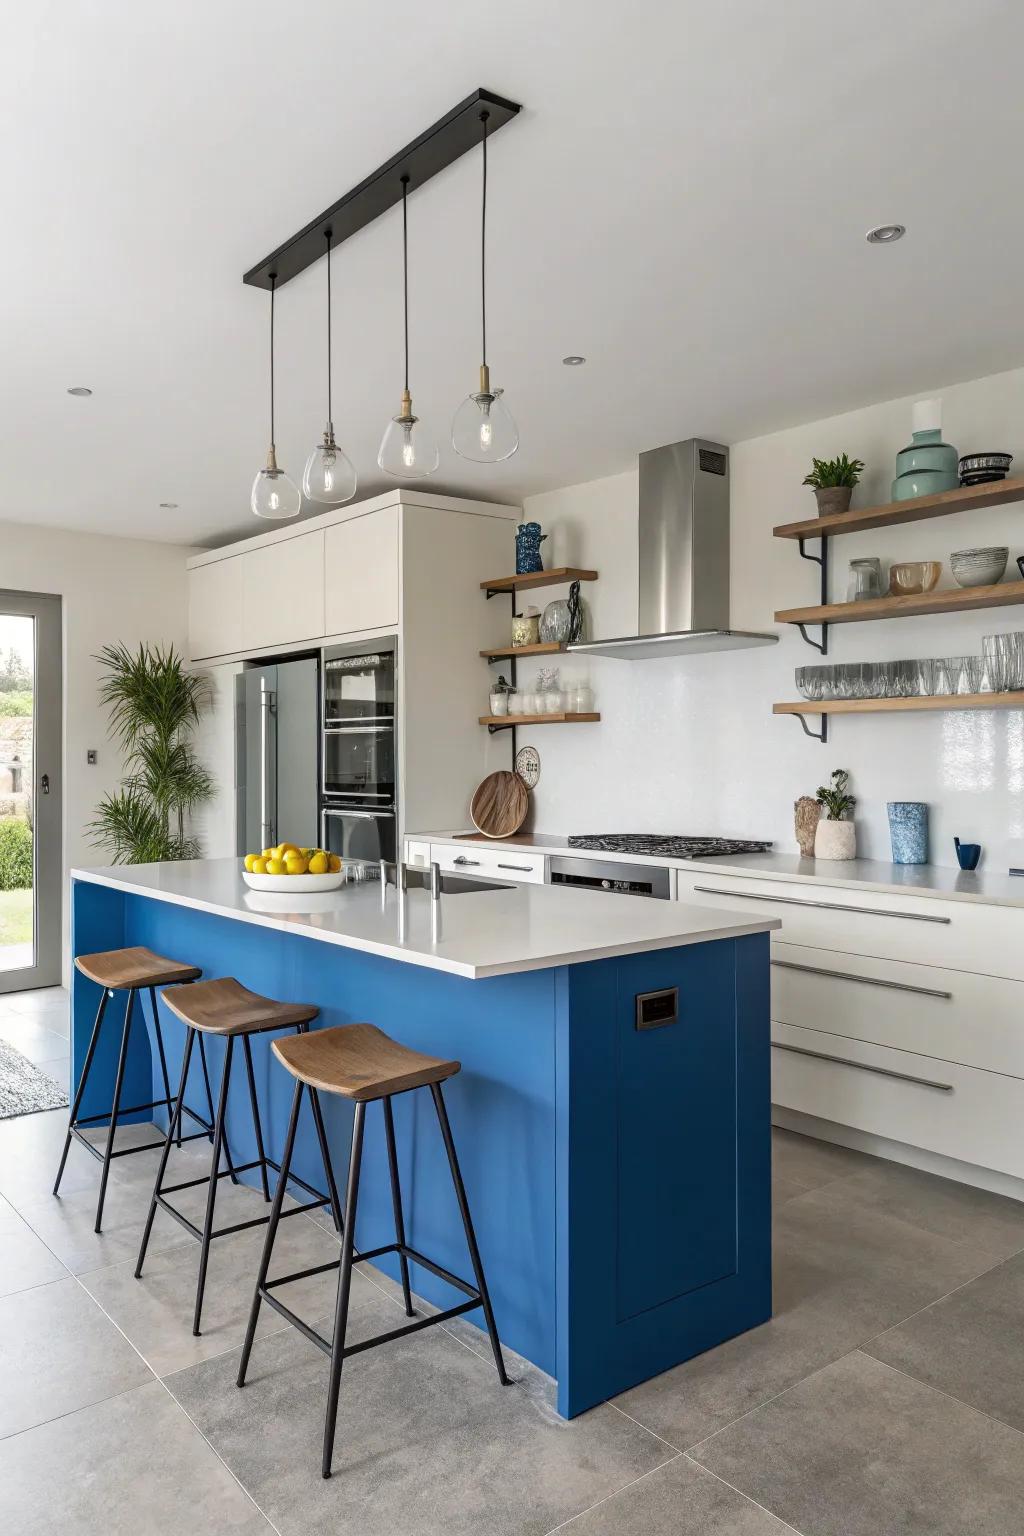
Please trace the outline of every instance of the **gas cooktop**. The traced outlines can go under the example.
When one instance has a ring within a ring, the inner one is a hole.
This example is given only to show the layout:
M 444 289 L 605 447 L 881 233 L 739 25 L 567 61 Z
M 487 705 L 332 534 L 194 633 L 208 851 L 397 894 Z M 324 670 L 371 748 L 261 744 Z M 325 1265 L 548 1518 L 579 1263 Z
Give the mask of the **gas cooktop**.
M 686 859 L 696 859 L 745 853 L 763 853 L 771 850 L 773 842 L 712 837 L 641 834 L 612 834 L 608 835 L 569 835 L 568 842 L 569 847 L 605 852 L 622 853 Z

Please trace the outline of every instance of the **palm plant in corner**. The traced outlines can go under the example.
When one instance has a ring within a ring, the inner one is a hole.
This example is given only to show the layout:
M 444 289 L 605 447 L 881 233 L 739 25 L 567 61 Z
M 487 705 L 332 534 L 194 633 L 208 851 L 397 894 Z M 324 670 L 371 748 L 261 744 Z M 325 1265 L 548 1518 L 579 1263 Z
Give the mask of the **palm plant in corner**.
M 185 832 L 188 815 L 215 793 L 212 778 L 194 754 L 192 735 L 210 698 L 207 678 L 187 672 L 176 649 L 140 644 L 136 653 L 121 644 L 104 646 L 95 658 L 106 674 L 99 697 L 109 711 L 109 734 L 124 751 L 126 773 L 118 792 L 104 796 L 87 830 L 91 841 L 109 851 L 115 864 L 128 864 L 196 858 L 200 853 L 199 840 Z

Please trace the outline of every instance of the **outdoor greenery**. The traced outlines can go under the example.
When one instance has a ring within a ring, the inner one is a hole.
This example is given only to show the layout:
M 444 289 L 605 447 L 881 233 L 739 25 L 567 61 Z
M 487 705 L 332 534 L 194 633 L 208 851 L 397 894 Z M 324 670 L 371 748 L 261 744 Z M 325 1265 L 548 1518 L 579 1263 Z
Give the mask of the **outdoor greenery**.
M 31 889 L 0 891 L 0 952 L 4 947 L 30 943 L 32 938 L 33 916 L 33 895 Z
M 28 665 L 12 646 L 8 651 L 6 659 L 0 659 L 0 693 L 23 692 L 31 693 L 32 682 L 31 673 Z
M 834 821 L 843 820 L 848 812 L 852 811 L 856 803 L 856 798 L 846 792 L 850 779 L 850 772 L 837 769 L 831 773 L 831 785 L 819 787 L 816 798 L 827 812 L 827 820 Z
M 176 649 L 142 644 L 135 653 L 120 644 L 105 646 L 95 658 L 107 674 L 99 695 L 111 714 L 109 732 L 125 752 L 126 773 L 118 793 L 105 796 L 89 829 L 90 839 L 110 853 L 115 863 L 139 863 L 199 857 L 199 841 L 185 833 L 185 817 L 215 792 L 211 777 L 194 755 L 191 737 L 210 696 L 206 678 L 187 672 Z
M 7 891 L 31 888 L 33 881 L 33 839 L 31 827 L 26 820 L 9 817 L 0 819 L 0 891 Z
M 33 712 L 33 695 L 31 689 L 19 689 L 7 692 L 0 691 L 0 718 L 31 717 Z
M 803 484 L 819 489 L 843 487 L 855 487 L 865 466 L 863 461 L 856 459 L 850 460 L 844 452 L 840 457 L 827 461 L 812 457 L 812 470 L 804 479 Z

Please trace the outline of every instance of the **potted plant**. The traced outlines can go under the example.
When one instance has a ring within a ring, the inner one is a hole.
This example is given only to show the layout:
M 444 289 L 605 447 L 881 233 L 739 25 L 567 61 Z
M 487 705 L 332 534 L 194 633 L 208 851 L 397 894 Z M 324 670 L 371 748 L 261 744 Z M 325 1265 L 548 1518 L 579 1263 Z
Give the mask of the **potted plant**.
M 825 813 L 816 828 L 814 850 L 816 859 L 840 861 L 853 860 L 856 855 L 856 828 L 853 819 L 846 819 L 856 804 L 856 798 L 847 792 L 850 779 L 849 771 L 838 769 L 832 772 L 830 785 L 819 787 L 816 798 Z
M 853 489 L 859 482 L 865 464 L 859 459 L 851 460 L 844 454 L 832 460 L 812 459 L 812 470 L 804 479 L 803 484 L 813 487 L 820 516 L 846 512 L 849 508 Z

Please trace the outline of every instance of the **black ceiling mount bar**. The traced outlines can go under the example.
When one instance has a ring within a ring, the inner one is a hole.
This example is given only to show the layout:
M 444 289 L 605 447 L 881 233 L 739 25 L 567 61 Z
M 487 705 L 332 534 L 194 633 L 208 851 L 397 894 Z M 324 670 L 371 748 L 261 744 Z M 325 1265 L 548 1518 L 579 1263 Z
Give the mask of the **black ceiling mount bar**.
M 823 607 L 829 602 L 828 581 L 828 560 L 829 542 L 827 534 L 820 537 L 820 555 L 809 554 L 805 547 L 805 537 L 800 537 L 798 541 L 799 553 L 805 559 L 820 564 L 820 602 Z M 809 636 L 803 622 L 798 622 L 797 626 L 805 643 L 820 651 L 823 656 L 828 653 L 828 636 L 829 626 L 827 622 L 822 622 L 820 626 L 820 643 Z
M 478 89 L 287 241 L 244 274 L 243 283 L 269 290 L 273 273 L 278 288 L 323 257 L 328 230 L 334 248 L 401 201 L 403 176 L 407 176 L 409 193 L 416 190 L 464 154 L 479 147 L 481 131 L 480 112 L 486 109 L 488 138 L 520 112 L 520 104 Z

